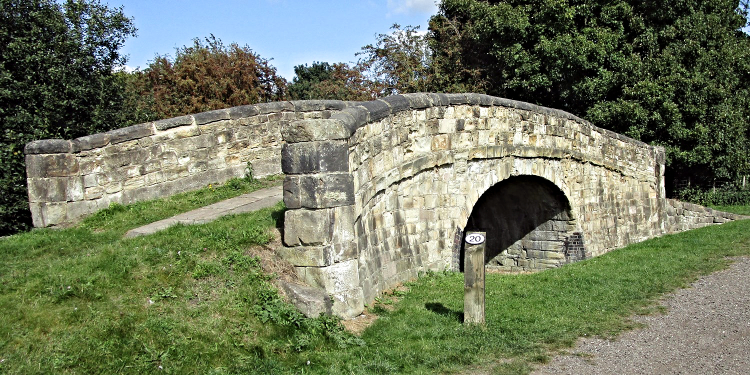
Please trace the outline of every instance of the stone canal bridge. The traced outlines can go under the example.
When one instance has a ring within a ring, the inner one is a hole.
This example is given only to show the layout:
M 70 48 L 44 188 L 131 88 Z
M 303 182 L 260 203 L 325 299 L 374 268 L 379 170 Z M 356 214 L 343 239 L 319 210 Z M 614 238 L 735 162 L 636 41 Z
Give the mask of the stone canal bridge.
M 284 172 L 285 215 L 282 256 L 293 264 L 302 279 L 333 299 L 319 308 L 347 318 L 358 315 L 378 294 L 428 270 L 461 269 L 462 233 L 469 228 L 488 232 L 487 266 L 508 271 L 548 269 L 599 254 L 659 235 L 730 220 L 734 216 L 664 198 L 664 150 L 597 127 L 569 113 L 505 99 L 475 94 L 404 94 L 368 102 L 316 101 L 277 102 L 231 108 L 143 124 L 71 140 L 43 140 L 27 144 L 26 155 L 30 203 L 36 227 L 63 225 L 113 203 L 127 203 L 164 196 L 245 175 L 248 164 L 257 176 Z
M 463 231 L 477 228 L 487 232 L 486 266 L 506 271 L 541 270 L 595 256 L 626 245 L 667 233 L 727 220 L 731 216 L 665 199 L 664 176 L 664 150 L 597 127 L 566 112 L 484 95 L 406 94 L 360 104 L 331 114 L 331 118 L 294 121 L 283 127 L 282 169 L 285 174 L 284 201 L 287 207 L 284 228 L 285 254 L 308 284 L 322 288 L 334 298 L 333 312 L 344 317 L 356 316 L 381 293 L 428 270 L 461 269 Z

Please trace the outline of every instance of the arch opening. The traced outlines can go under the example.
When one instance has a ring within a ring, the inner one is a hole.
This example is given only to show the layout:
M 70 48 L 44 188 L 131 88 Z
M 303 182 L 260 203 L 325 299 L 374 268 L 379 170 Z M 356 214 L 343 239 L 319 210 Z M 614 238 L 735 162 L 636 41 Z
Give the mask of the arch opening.
M 483 194 L 475 204 L 464 231 L 478 230 L 487 232 L 485 263 L 489 270 L 508 271 L 532 271 L 558 267 L 565 264 L 586 258 L 583 242 L 583 235 L 575 230 L 575 221 L 571 213 L 571 206 L 565 194 L 553 183 L 543 178 L 534 176 L 514 176 L 495 184 Z M 460 269 L 463 270 L 463 250 L 460 259 Z

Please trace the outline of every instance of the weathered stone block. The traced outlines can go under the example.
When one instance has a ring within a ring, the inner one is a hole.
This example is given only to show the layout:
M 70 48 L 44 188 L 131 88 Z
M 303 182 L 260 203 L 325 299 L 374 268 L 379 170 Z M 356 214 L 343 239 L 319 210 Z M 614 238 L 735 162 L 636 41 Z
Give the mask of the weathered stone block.
M 29 199 L 30 202 L 63 202 L 67 201 L 67 178 L 33 178 L 35 179 L 27 179 Z
M 401 96 L 407 99 L 411 108 L 416 109 L 423 109 L 433 106 L 432 99 L 429 94 L 421 93 L 410 93 L 408 94 L 402 94 Z
M 391 113 L 393 114 L 407 110 L 410 108 L 410 103 L 407 97 L 403 95 L 391 95 L 383 98 L 382 100 L 386 102 L 391 108 Z
M 301 267 L 323 267 L 332 265 L 334 262 L 334 256 L 331 245 L 326 245 L 324 246 L 310 246 L 284 247 L 278 250 L 279 255 L 285 260 L 294 266 Z M 299 238 L 291 240 L 299 240 Z
M 68 179 L 67 183 L 66 196 L 66 200 L 72 202 L 79 201 L 84 199 L 84 195 L 83 178 L 81 177 L 72 177 Z
M 296 209 L 302 207 L 301 203 L 300 186 L 300 177 L 294 176 L 286 176 L 284 180 L 283 187 L 283 197 L 284 205 L 289 209 Z
M 49 139 L 45 140 L 41 140 L 33 141 L 27 144 L 26 145 L 24 151 L 26 155 L 33 154 L 48 154 L 67 153 L 71 152 L 71 145 L 70 141 L 61 139 Z
M 153 128 L 151 123 L 144 123 L 110 131 L 105 134 L 109 135 L 111 144 L 116 144 L 128 141 L 150 136 L 154 134 Z
M 438 132 L 442 134 L 449 134 L 454 133 L 456 132 L 457 124 L 457 120 L 455 119 L 442 119 L 438 120 Z
M 313 111 L 334 110 L 341 110 L 346 108 L 346 102 L 338 100 L 301 100 L 297 101 L 293 101 L 291 102 L 295 108 L 296 111 L 301 112 Z
M 358 107 L 348 107 L 341 111 L 333 113 L 330 118 L 339 120 L 343 121 L 350 131 L 353 134 L 358 128 L 367 123 L 369 115 L 369 111 L 365 108 L 356 106 Z
M 46 202 L 36 202 L 30 201 L 29 205 L 32 218 L 32 223 L 34 227 L 39 228 L 47 226 L 45 220 L 46 206 Z
M 301 197 L 301 202 L 303 207 L 334 207 L 350 205 L 354 203 L 353 178 L 350 174 L 329 174 L 320 178 L 313 176 L 305 176 L 300 179 L 302 188 L 300 193 Z
M 332 296 L 334 300 L 333 307 L 333 313 L 345 319 L 350 319 L 360 314 L 364 309 L 364 298 L 362 289 L 360 286 L 359 274 L 357 266 L 357 259 L 344 262 L 325 267 L 307 267 L 297 268 L 298 273 L 305 282 L 312 286 L 322 288 Z
M 79 221 L 84 217 L 99 210 L 96 202 L 83 200 L 81 201 L 67 202 L 66 212 L 67 216 L 67 222 L 75 222 Z
M 432 151 L 451 150 L 451 137 L 446 134 L 443 134 L 432 137 L 431 147 Z
M 286 174 L 303 174 L 323 172 L 349 172 L 348 155 L 348 143 L 345 141 L 316 141 L 314 142 L 309 142 L 289 144 L 285 144 L 282 149 L 282 171 Z
M 376 100 L 372 101 L 364 102 L 359 103 L 360 106 L 367 110 L 369 122 L 373 122 L 378 121 L 388 116 L 392 113 L 391 108 L 388 103 L 382 100 Z
M 188 126 L 193 124 L 193 117 L 188 115 L 167 119 L 165 119 L 154 122 L 154 125 L 157 130 L 161 131 L 181 126 Z
M 223 120 L 229 120 L 230 116 L 229 111 L 225 109 L 219 109 L 221 110 L 216 110 L 194 114 L 193 117 L 197 125 L 203 125 Z
M 355 288 L 340 292 L 331 294 L 331 298 L 333 299 L 333 305 L 332 310 L 334 315 L 338 316 L 344 319 L 351 319 L 360 315 L 364 310 L 364 295 L 361 287 L 357 287 Z
M 46 226 L 53 226 L 65 223 L 67 222 L 67 203 L 47 203 L 45 206 L 44 220 Z
M 297 268 L 298 274 L 309 285 L 322 288 L 331 293 L 339 293 L 359 287 L 359 274 L 357 266 L 357 260 L 350 260 L 348 261 L 339 263 L 325 267 L 309 267 Z
M 71 141 L 72 147 L 72 152 L 77 153 L 83 151 L 87 151 L 106 146 L 110 141 L 110 135 L 107 133 L 101 133 L 77 138 Z
M 289 301 L 306 316 L 310 318 L 315 318 L 323 314 L 329 315 L 333 314 L 333 300 L 324 289 L 311 287 L 282 281 L 279 283 L 284 293 Z
M 281 131 L 282 137 L 284 141 L 292 143 L 327 140 L 349 139 L 351 133 L 343 121 L 334 119 L 308 119 L 306 120 L 300 120 L 289 122 L 282 124 Z
M 356 259 L 359 255 L 356 239 L 354 224 L 356 217 L 354 205 L 336 207 L 331 210 L 331 221 L 333 225 L 331 241 L 332 243 L 333 261 L 337 263 L 352 259 Z
M 79 170 L 79 166 L 77 158 L 71 154 L 48 154 L 44 155 L 26 155 L 27 169 L 27 177 L 64 177 L 76 175 Z
M 231 120 L 234 120 L 242 118 L 246 118 L 258 115 L 259 111 L 257 107 L 253 105 L 245 105 L 233 107 L 228 109 L 229 116 Z
M 466 94 L 447 94 L 448 99 L 450 105 L 455 105 L 468 104 L 469 102 L 467 97 Z
M 279 113 L 287 111 L 293 112 L 295 110 L 294 106 L 291 102 L 285 101 L 279 101 L 281 102 L 260 103 L 255 105 L 258 109 L 260 114 L 263 115 L 273 113 Z
M 331 239 L 331 228 L 330 213 L 328 209 L 318 210 L 310 210 L 299 209 L 285 211 L 284 238 L 284 244 L 289 247 L 302 246 L 312 246 L 329 244 Z

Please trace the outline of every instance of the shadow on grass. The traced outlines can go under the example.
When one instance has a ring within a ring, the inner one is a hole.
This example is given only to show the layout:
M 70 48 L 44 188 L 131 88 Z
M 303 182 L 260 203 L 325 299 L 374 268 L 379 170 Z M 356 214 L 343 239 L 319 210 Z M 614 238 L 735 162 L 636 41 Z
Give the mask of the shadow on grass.
M 464 319 L 464 313 L 461 311 L 455 311 L 447 308 L 441 303 L 434 303 L 430 302 L 425 304 L 425 308 L 430 311 L 435 313 L 441 315 L 454 319 L 460 323 L 463 323 Z
M 275 223 L 275 227 L 281 231 L 283 236 L 284 221 L 286 209 L 284 206 L 283 208 L 276 210 L 274 210 L 271 214 L 271 216 Z

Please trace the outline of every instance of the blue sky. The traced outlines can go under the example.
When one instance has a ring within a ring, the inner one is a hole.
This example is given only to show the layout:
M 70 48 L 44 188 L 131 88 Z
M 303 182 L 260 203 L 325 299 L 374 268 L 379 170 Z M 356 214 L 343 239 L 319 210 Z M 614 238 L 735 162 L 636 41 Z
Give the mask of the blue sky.
M 157 54 L 174 56 L 175 48 L 191 45 L 194 38 L 203 38 L 213 34 L 227 45 L 233 42 L 248 46 L 263 58 L 270 59 L 279 74 L 290 80 L 294 77 L 293 66 L 318 62 L 354 62 L 361 47 L 376 42 L 376 34 L 388 33 L 392 24 L 419 26 L 426 31 L 429 17 L 437 11 L 434 0 L 364 0 L 360 1 L 326 0 L 219 0 L 212 1 L 180 0 L 102 0 L 103 4 L 113 7 L 123 6 L 125 14 L 133 19 L 139 35 L 127 40 L 121 52 L 129 56 L 128 66 L 144 69 Z
M 225 45 L 235 42 L 242 46 L 247 45 L 263 58 L 272 59 L 271 63 L 280 75 L 291 81 L 294 76 L 293 66 L 316 62 L 355 62 L 361 47 L 376 42 L 376 34 L 388 33 L 392 24 L 419 26 L 426 32 L 428 19 L 437 11 L 435 0 L 252 0 L 101 0 L 112 7 L 123 6 L 125 14 L 133 19 L 138 31 L 138 36 L 127 40 L 122 52 L 130 57 L 127 67 L 144 69 L 156 54 L 174 56 L 175 48 L 191 45 L 194 38 L 205 38 L 212 34 L 222 40 Z

